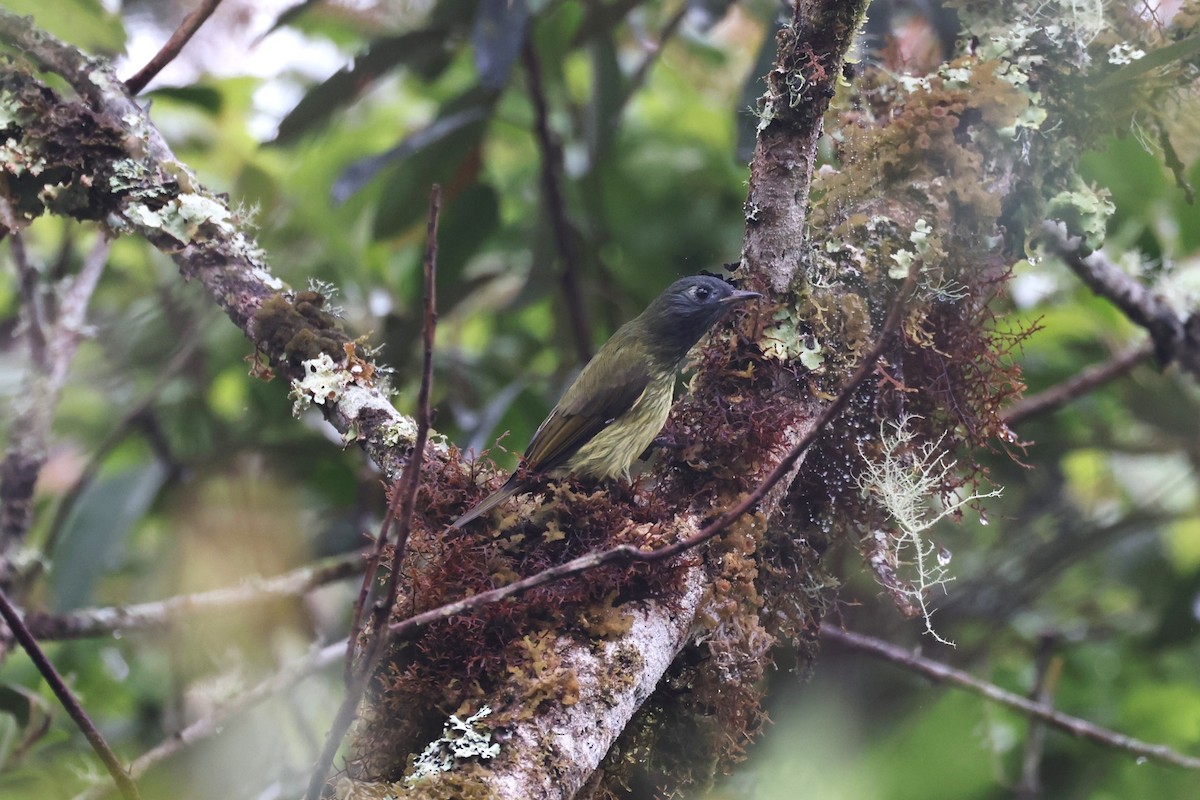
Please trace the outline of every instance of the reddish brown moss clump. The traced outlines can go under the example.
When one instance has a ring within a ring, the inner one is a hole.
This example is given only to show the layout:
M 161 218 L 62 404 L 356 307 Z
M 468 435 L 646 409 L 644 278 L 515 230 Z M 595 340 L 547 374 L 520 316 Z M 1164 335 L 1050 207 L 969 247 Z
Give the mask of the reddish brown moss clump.
M 398 780 L 395 766 L 436 736 L 449 713 L 469 714 L 486 704 L 494 710 L 487 722 L 494 730 L 537 715 L 549 704 L 569 706 L 578 700 L 579 684 L 555 648 L 564 636 L 576 635 L 581 642 L 619 635 L 628 629 L 629 619 L 622 606 L 632 601 L 670 596 L 679 591 L 679 569 L 669 564 L 610 565 L 426 627 L 415 640 L 401 646 L 374 682 L 376 717 L 360 727 L 356 745 L 359 756 L 353 772 L 361 778 Z M 397 620 L 478 592 L 498 587 L 593 551 L 621 543 L 646 544 L 655 540 L 660 520 L 670 515 L 661 502 L 626 488 L 601 488 L 570 480 L 548 482 L 536 493 L 510 501 L 494 535 L 474 529 L 440 536 L 448 524 L 488 490 L 475 484 L 473 468 L 463 463 L 461 453 L 452 448 L 444 468 L 422 481 L 417 506 L 422 517 L 411 536 L 401 584 L 405 589 L 394 616 Z

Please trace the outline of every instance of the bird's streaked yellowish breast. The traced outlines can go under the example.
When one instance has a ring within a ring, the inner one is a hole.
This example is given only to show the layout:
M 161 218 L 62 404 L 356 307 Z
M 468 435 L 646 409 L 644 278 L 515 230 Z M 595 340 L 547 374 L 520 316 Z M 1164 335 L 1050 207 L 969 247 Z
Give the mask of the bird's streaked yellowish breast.
M 628 478 L 630 466 L 649 446 L 666 422 L 672 404 L 675 379 L 674 369 L 655 379 L 647 387 L 627 412 L 581 447 L 565 466 L 568 472 L 600 479 Z

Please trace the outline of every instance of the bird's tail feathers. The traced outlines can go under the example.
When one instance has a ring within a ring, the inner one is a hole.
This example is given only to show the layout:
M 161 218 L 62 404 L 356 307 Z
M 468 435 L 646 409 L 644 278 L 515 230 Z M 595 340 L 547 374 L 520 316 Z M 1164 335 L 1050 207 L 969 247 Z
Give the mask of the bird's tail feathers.
M 472 521 L 486 514 L 509 498 L 522 491 L 524 487 L 524 482 L 517 479 L 515 473 L 501 488 L 486 497 L 453 522 L 450 526 L 453 529 L 460 529 Z

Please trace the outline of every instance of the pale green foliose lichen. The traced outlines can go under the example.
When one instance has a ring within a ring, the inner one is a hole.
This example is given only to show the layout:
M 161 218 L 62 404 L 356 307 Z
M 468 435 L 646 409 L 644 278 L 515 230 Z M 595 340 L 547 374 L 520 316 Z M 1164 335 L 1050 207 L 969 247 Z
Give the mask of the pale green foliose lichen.
M 0 93 L 0 127 L 5 127 L 18 121 L 17 112 L 19 108 L 19 104 L 14 96 L 10 92 L 4 91 Z
M 801 349 L 798 359 L 805 368 L 811 371 L 817 370 L 823 364 L 824 360 L 823 350 L 820 343 L 813 341 L 811 348 L 806 341 L 801 341 L 800 345 Z
M 907 92 L 912 93 L 918 90 L 927 90 L 931 87 L 928 77 L 920 76 L 901 75 L 897 77 L 897 83 Z
M 276 291 L 284 291 L 286 284 L 279 278 L 271 274 L 265 269 L 261 267 L 254 267 L 251 271 L 251 275 L 268 287 Z
M 919 258 L 923 259 L 932 252 L 932 243 L 929 237 L 932 232 L 932 228 L 925 219 L 921 218 L 914 224 L 914 230 L 910 233 L 909 240 L 914 246 L 914 250 L 901 249 L 890 256 L 897 266 L 889 267 L 888 276 L 894 279 L 903 279 L 908 276 L 911 266 Z
M 234 232 L 229 210 L 219 202 L 205 196 L 194 194 L 182 194 L 154 210 L 137 202 L 128 207 L 127 215 L 134 223 L 160 230 L 182 243 L 191 242 L 205 225 L 211 225 L 228 235 Z
M 783 362 L 798 361 L 808 370 L 816 370 L 823 362 L 824 358 L 821 345 L 810 337 L 801 334 L 799 315 L 794 309 L 782 308 L 773 316 L 774 324 L 765 331 L 761 345 L 764 356 Z
M 101 89 L 109 89 L 113 88 L 113 81 L 108 73 L 103 69 L 98 68 L 92 70 L 88 75 L 88 80 Z
M 1111 47 L 1107 54 L 1109 63 L 1113 65 L 1118 65 L 1122 66 L 1130 64 L 1146 56 L 1145 51 L 1127 42 L 1122 42 Z
M 416 427 L 411 419 L 404 417 L 398 421 L 383 428 L 382 433 L 382 442 L 389 447 L 394 447 L 404 444 L 411 444 L 416 438 Z
M 113 172 L 109 179 L 110 188 L 115 192 L 126 192 L 131 199 L 138 201 L 145 201 L 156 198 L 169 196 L 167 190 L 155 181 L 148 168 L 138 161 L 129 158 L 116 161 L 113 165 Z
M 1076 187 L 1072 190 L 1060 192 L 1047 202 L 1047 218 L 1063 220 L 1071 233 L 1082 235 L 1087 246 L 1094 249 L 1102 244 L 1108 220 L 1115 211 L 1115 207 L 1104 190 L 1095 190 L 1078 179 Z
M 334 401 L 354 380 L 354 376 L 343 366 L 335 362 L 329 354 L 323 352 L 316 358 L 307 360 L 301 363 L 306 375 L 303 379 L 292 381 L 289 397 L 293 400 L 293 415 L 297 417 L 313 403 L 321 405 Z
M 998 135 L 1016 139 L 1022 130 L 1039 130 L 1048 117 L 1048 111 L 1040 105 L 1041 101 L 1040 92 L 1026 92 L 1029 102 L 1023 111 L 1013 120 L 1012 124 L 998 129 Z
M 13 138 L 8 138 L 0 147 L 0 164 L 6 172 L 15 176 L 19 176 L 26 172 L 35 177 L 41 174 L 47 166 L 46 159 L 40 156 L 31 158 L 30 153 L 25 149 Z
M 491 742 L 491 732 L 481 725 L 481 721 L 491 714 L 491 707 L 483 706 L 478 712 L 464 720 L 455 715 L 450 715 L 440 738 L 431 742 L 415 760 L 412 773 L 404 778 L 406 783 L 413 784 L 426 777 L 452 770 L 455 766 L 468 759 L 493 759 L 500 753 L 500 744 Z
M 971 69 L 964 67 L 951 67 L 944 64 L 938 73 L 945 79 L 947 86 L 955 88 L 960 88 L 965 86 L 969 83 L 971 76 Z
M 185 223 L 186 229 L 192 231 L 192 235 L 202 224 L 211 224 L 226 233 L 234 233 L 234 228 L 230 220 L 230 211 L 224 205 L 213 199 L 202 195 L 189 193 L 181 195 L 177 198 L 180 219 Z

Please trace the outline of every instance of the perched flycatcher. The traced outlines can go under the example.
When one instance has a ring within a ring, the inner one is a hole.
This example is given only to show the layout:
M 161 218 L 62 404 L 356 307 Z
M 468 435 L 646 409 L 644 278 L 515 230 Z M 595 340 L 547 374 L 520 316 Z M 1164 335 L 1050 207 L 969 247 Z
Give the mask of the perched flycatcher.
M 458 528 L 485 514 L 510 497 L 532 487 L 540 475 L 569 473 L 599 479 L 626 477 L 633 462 L 649 446 L 666 422 L 672 402 L 676 374 L 688 351 L 734 304 L 761 296 L 753 292 L 737 290 L 717 277 L 696 276 L 679 279 L 662 292 L 642 314 L 619 328 L 587 364 L 534 435 L 522 459 L 525 469 L 513 473 L 504 485 L 456 520 L 451 527 Z

